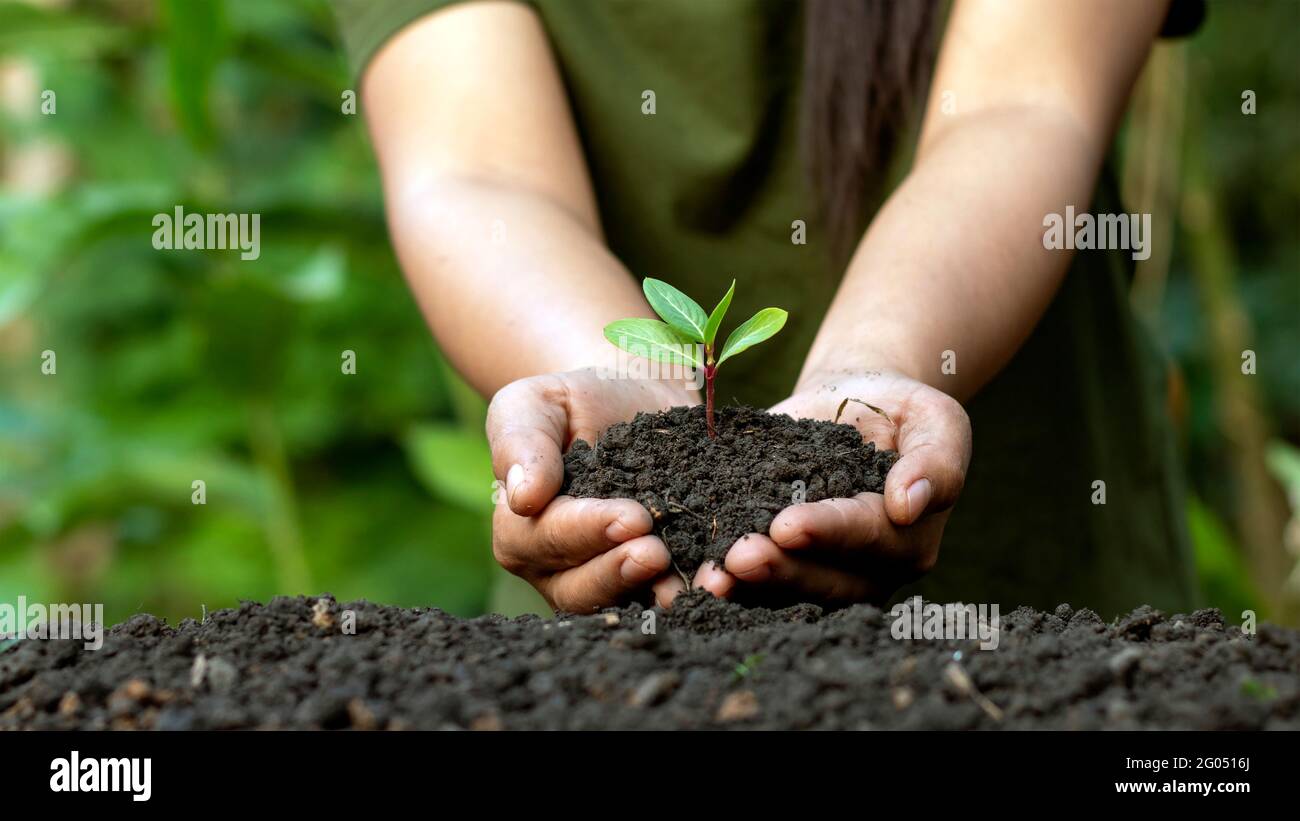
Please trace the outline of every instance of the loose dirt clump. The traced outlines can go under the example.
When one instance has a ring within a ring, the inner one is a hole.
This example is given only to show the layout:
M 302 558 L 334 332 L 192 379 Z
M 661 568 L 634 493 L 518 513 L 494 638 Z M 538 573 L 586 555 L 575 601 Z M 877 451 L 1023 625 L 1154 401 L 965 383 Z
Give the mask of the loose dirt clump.
M 100 651 L 85 650 L 80 641 L 29 640 L 0 651 L 0 729 L 572 729 L 615 728 L 950 729 L 1047 728 L 1086 729 L 1300 729 L 1300 633 L 1266 624 L 1249 637 L 1210 610 L 1170 617 L 1145 607 L 1107 625 L 1091 611 L 1060 607 L 1052 614 L 1021 608 L 1003 616 L 997 650 L 980 651 L 976 641 L 895 640 L 890 615 L 865 604 L 827 614 L 809 604 L 783 610 L 747 609 L 695 590 L 666 610 L 630 607 L 581 616 L 460 619 L 434 609 L 406 609 L 359 602 L 340 605 L 331 598 L 277 598 L 265 605 L 250 602 L 172 627 L 141 614 L 107 631 Z M 321 628 L 326 613 L 336 626 Z
M 593 446 L 584 440 L 575 441 L 565 459 L 564 493 L 578 497 L 629 498 L 644 504 L 655 520 L 654 532 L 665 541 L 679 570 L 690 577 L 705 560 L 721 563 L 732 544 L 748 533 L 766 534 L 775 514 L 794 503 L 883 491 L 886 474 L 898 458 L 895 452 L 879 450 L 850 425 L 792 418 L 738 405 L 717 410 L 717 438 L 709 438 L 703 407 L 695 406 L 637 415 L 633 421 L 612 425 Z

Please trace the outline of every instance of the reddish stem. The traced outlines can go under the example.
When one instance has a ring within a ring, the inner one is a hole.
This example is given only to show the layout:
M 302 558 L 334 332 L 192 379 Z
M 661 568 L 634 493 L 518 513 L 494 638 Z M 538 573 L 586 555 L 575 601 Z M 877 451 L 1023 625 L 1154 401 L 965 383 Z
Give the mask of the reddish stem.
M 708 436 L 711 438 L 716 438 L 716 434 L 714 416 L 714 385 L 716 370 L 716 365 L 707 364 L 704 370 L 706 382 L 706 416 Z

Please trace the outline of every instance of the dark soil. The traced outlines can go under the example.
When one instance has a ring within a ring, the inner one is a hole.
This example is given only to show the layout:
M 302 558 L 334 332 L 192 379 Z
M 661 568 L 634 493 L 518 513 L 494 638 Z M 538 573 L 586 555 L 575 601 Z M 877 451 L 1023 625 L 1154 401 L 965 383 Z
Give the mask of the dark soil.
M 1216 610 L 1169 618 L 1143 607 L 1107 626 L 1093 612 L 1061 606 L 1051 615 L 1023 608 L 1002 616 L 999 649 L 980 651 L 974 641 L 895 640 L 889 615 L 866 604 L 828 614 L 808 605 L 777 611 L 743 608 L 695 591 L 666 611 L 631 607 L 588 616 L 459 619 L 435 610 L 386 607 L 363 602 L 339 605 L 332 599 L 284 598 L 213 613 L 202 623 L 186 619 L 177 629 L 142 614 L 110 630 L 100 651 L 85 651 L 80 641 L 24 641 L 0 653 L 0 729 L 356 728 L 360 729 L 713 728 L 1124 728 L 1300 729 L 1300 633 L 1263 624 L 1253 638 L 1225 625 Z M 347 609 L 355 613 L 355 635 L 341 633 Z M 647 612 L 655 613 L 655 633 L 643 633 Z
M 583 439 L 575 442 L 566 456 L 564 492 L 577 497 L 634 498 L 649 510 L 655 521 L 654 531 L 665 541 L 680 571 L 690 577 L 706 559 L 721 563 L 732 544 L 748 533 L 766 534 L 775 515 L 796 501 L 796 492 L 802 490 L 802 502 L 883 491 L 885 476 L 898 458 L 895 452 L 879 450 L 850 425 L 793 418 L 743 406 L 725 407 L 716 411 L 717 438 L 708 438 L 703 406 L 674 408 L 658 414 L 638 414 L 633 421 L 612 425 L 593 447 Z

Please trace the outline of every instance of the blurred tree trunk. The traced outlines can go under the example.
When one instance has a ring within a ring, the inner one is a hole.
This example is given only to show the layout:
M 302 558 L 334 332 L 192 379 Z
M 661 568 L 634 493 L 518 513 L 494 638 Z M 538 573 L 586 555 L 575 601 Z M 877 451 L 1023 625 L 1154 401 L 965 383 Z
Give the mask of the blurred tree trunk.
M 1197 296 L 1206 326 L 1207 348 L 1217 423 L 1227 443 L 1228 480 L 1222 484 L 1230 493 L 1236 533 L 1253 582 L 1274 619 L 1289 623 L 1300 617 L 1300 605 L 1286 583 L 1292 563 L 1282 544 L 1288 513 L 1283 493 L 1266 466 L 1266 449 L 1270 432 L 1252 376 L 1242 372 L 1242 357 L 1252 337 L 1249 319 L 1235 288 L 1236 253 L 1217 203 L 1220 199 L 1213 173 L 1207 164 L 1199 126 L 1199 111 L 1187 107 L 1187 47 L 1183 43 L 1157 45 L 1135 91 L 1125 143 L 1123 185 L 1125 201 L 1139 213 L 1151 213 L 1153 241 L 1151 258 L 1138 262 L 1131 296 L 1136 313 L 1156 328 L 1172 258 L 1176 213 L 1181 217 Z M 1171 382 L 1171 400 L 1186 396 L 1176 371 Z M 1177 401 L 1170 402 L 1175 420 L 1184 417 Z M 1234 105 L 1225 116 L 1241 116 Z
M 1223 485 L 1231 491 L 1237 531 L 1253 582 L 1264 598 L 1274 620 L 1292 624 L 1300 612 L 1300 606 L 1286 584 L 1292 563 L 1284 548 L 1283 535 L 1289 515 L 1283 491 L 1267 467 L 1266 450 L 1271 433 L 1253 374 L 1243 373 L 1243 358 L 1253 335 L 1250 320 L 1235 287 L 1237 263 L 1231 237 L 1217 204 L 1219 197 L 1193 122 L 1186 158 L 1185 186 L 1181 204 L 1181 217 L 1189 245 L 1191 268 L 1205 325 L 1208 358 L 1217 421 L 1225 441 L 1231 480 Z M 1256 362 L 1258 368 L 1278 367 L 1278 362 Z
M 1157 324 L 1172 255 L 1174 222 L 1179 193 L 1182 139 L 1186 102 L 1186 46 L 1182 43 L 1156 45 L 1138 84 L 1131 108 L 1124 155 L 1123 191 L 1125 202 L 1139 214 L 1152 214 L 1152 236 L 1162 241 L 1152 241 L 1152 252 L 1148 259 L 1137 262 L 1131 297 L 1135 311 L 1154 328 Z

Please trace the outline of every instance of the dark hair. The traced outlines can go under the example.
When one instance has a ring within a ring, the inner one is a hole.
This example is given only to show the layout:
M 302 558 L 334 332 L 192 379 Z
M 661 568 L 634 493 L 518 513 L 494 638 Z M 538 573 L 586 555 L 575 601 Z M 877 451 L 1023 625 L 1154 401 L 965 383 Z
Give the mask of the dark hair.
M 804 58 L 802 88 L 801 141 L 807 178 L 816 196 L 835 257 L 844 261 L 851 252 L 864 219 L 868 196 L 879 188 L 899 138 L 916 115 L 933 60 L 935 34 L 940 13 L 935 0 L 806 0 L 804 23 Z

